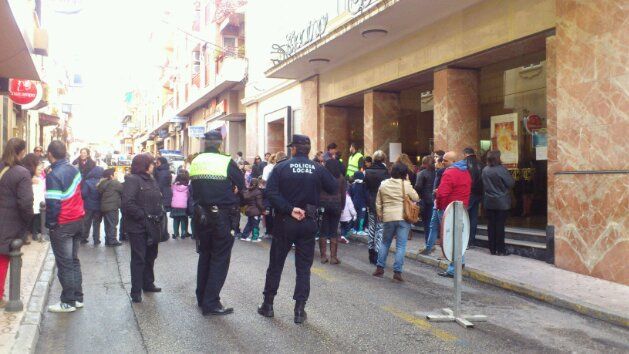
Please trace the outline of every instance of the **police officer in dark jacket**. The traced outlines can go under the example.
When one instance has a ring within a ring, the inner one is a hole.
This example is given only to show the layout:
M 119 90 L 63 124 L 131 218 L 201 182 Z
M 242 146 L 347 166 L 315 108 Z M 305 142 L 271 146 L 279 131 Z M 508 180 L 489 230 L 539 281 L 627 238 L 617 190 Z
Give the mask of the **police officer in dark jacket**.
M 286 257 L 294 244 L 295 248 L 296 285 L 293 297 L 296 301 L 294 313 L 294 323 L 302 323 L 306 320 L 305 304 L 309 297 L 310 285 L 310 271 L 313 261 L 315 245 L 315 235 L 317 230 L 316 217 L 316 211 L 319 205 L 319 199 L 321 188 L 328 193 L 335 194 L 337 187 L 337 182 L 324 167 L 311 161 L 308 157 L 310 150 L 310 140 L 308 136 L 295 134 L 290 145 L 292 158 L 277 164 L 267 183 L 266 194 L 276 211 L 276 216 L 270 253 L 270 262 L 267 270 L 263 304 L 258 308 L 258 313 L 266 317 L 274 317 L 273 301 L 278 289 Z
M 220 132 L 214 130 L 205 134 L 205 152 L 197 156 L 192 162 L 190 168 L 190 174 L 194 207 L 194 216 L 193 220 L 195 237 L 198 243 L 199 259 L 197 273 L 197 286 L 196 293 L 198 304 L 202 309 L 203 315 L 224 315 L 233 313 L 233 308 L 224 308 L 220 301 L 220 292 L 224 284 L 228 272 L 234 237 L 231 233 L 230 226 L 230 211 L 240 204 L 240 195 L 245 187 L 244 176 L 230 156 L 220 154 L 219 149 L 222 143 L 222 136 Z

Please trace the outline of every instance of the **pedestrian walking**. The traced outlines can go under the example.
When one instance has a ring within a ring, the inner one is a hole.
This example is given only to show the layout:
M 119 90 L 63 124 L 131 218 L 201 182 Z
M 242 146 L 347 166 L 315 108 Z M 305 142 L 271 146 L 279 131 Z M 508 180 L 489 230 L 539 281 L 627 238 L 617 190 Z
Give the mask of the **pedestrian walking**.
M 168 226 L 168 217 L 167 213 L 170 212 L 171 205 L 172 199 L 172 176 L 170 171 L 170 167 L 167 159 L 163 156 L 157 158 L 155 162 L 154 172 L 154 178 L 158 185 L 162 196 L 162 204 L 165 211 L 163 215 L 164 220 L 162 224 L 163 230 L 163 234 L 166 235 L 169 233 Z
M 483 167 L 477 157 L 473 148 L 467 147 L 463 151 L 468 170 L 472 179 L 472 183 L 470 195 L 470 199 L 468 205 L 468 212 L 470 224 L 469 239 L 468 245 L 474 246 L 476 242 L 476 236 L 480 203 L 483 197 L 483 185 L 481 175 Z
M 244 189 L 244 177 L 238 168 L 237 164 L 228 156 L 221 154 L 219 150 L 222 143 L 222 136 L 220 132 L 213 130 L 205 134 L 205 152 L 196 157 L 193 161 L 190 170 L 192 189 L 192 195 L 195 207 L 193 221 L 198 244 L 199 258 L 197 273 L 197 283 L 196 294 L 198 306 L 201 307 L 203 315 L 224 315 L 233 313 L 233 308 L 225 308 L 220 301 L 220 292 L 227 276 L 234 239 L 230 232 L 232 211 L 240 205 L 240 194 Z
M 83 227 L 81 244 L 84 244 L 89 242 L 90 231 L 92 231 L 93 243 L 96 245 L 100 244 L 100 230 L 102 221 L 101 208 L 101 196 L 98 191 L 97 186 L 103 176 L 104 169 L 99 166 L 94 166 L 85 176 L 81 184 L 81 191 L 85 213 L 83 220 Z
M 373 153 L 373 165 L 365 170 L 365 185 L 369 193 L 368 228 L 368 240 L 369 260 L 371 264 L 376 264 L 378 257 L 378 251 L 380 248 L 382 237 L 382 222 L 377 219 L 376 212 L 376 198 L 381 182 L 390 177 L 387 167 L 385 165 L 386 155 L 383 151 L 379 150 Z
M 0 164 L 0 220 L 3 220 L 0 224 L 0 308 L 4 308 L 8 302 L 3 298 L 5 282 L 9 263 L 10 244 L 15 239 L 23 238 L 33 217 L 33 190 L 30 172 L 20 164 L 26 153 L 26 142 L 18 138 L 11 138 L 4 147 Z
M 265 212 L 265 207 L 263 201 L 263 194 L 259 187 L 259 179 L 255 178 L 251 182 L 250 186 L 244 191 L 243 196 L 245 207 L 245 214 L 247 217 L 247 223 L 241 236 L 241 240 L 246 240 L 254 242 L 260 242 L 261 240 L 259 236 L 259 226 L 261 218 Z M 248 237 L 250 233 L 252 237 Z
M 436 199 L 437 213 L 440 220 L 443 218 L 443 214 L 448 205 L 455 201 L 461 201 L 467 209 L 472 185 L 471 176 L 467 169 L 467 161 L 464 159 L 458 161 L 458 153 L 451 151 L 444 155 L 443 160 L 446 167 L 436 193 Z M 439 272 L 439 276 L 450 277 L 454 277 L 454 266 L 451 262 L 448 268 L 445 272 Z M 465 262 L 463 256 L 462 263 Z
M 144 153 L 134 156 L 131 165 L 131 173 L 125 177 L 122 198 L 122 211 L 125 221 L 125 228 L 131 248 L 131 258 L 130 262 L 131 276 L 131 288 L 130 295 L 133 302 L 138 303 L 142 302 L 142 292 L 161 292 L 162 289 L 155 285 L 154 264 L 158 254 L 158 244 L 162 239 L 164 214 L 166 214 L 163 205 L 163 197 L 157 182 L 153 177 L 155 165 L 152 155 L 148 153 Z
M 119 221 L 119 217 L 122 200 L 123 186 L 115 177 L 115 168 L 111 168 L 104 171 L 102 177 L 97 186 L 97 190 L 101 197 L 100 210 L 104 222 L 105 234 L 105 245 L 111 247 L 121 246 L 121 244 L 117 239 L 117 228 Z
M 356 171 L 353 176 L 353 181 L 350 188 L 350 192 L 351 198 L 357 214 L 357 219 L 355 224 L 354 229 L 358 235 L 363 236 L 367 235 L 364 229 L 364 225 L 367 212 L 367 208 L 369 197 L 368 191 L 366 186 L 364 182 L 364 173 L 360 171 Z
M 310 269 L 313 263 L 315 243 L 315 236 L 317 229 L 317 213 L 321 188 L 329 194 L 334 194 L 338 187 L 338 183 L 330 173 L 323 167 L 311 161 L 308 156 L 311 149 L 309 136 L 294 134 L 290 146 L 292 159 L 277 165 L 267 185 L 267 193 L 273 206 L 278 212 L 276 228 L 271 245 L 269 265 L 267 269 L 263 303 L 258 307 L 258 313 L 266 317 L 274 317 L 273 304 L 279 285 L 286 258 L 291 249 L 295 244 L 295 255 L 296 283 L 293 298 L 296 302 L 294 310 L 294 323 L 303 323 L 307 316 L 305 307 L 310 291 Z
M 346 173 L 347 178 L 350 182 L 353 177 L 355 172 L 362 170 L 364 167 L 364 156 L 359 150 L 357 144 L 352 142 L 350 145 L 349 152 L 348 165 Z
M 80 186 L 81 180 L 81 175 L 78 169 L 69 164 L 66 158 L 67 152 L 65 144 L 60 141 L 52 141 L 47 148 L 48 154 L 48 159 L 51 163 L 50 171 L 46 177 L 46 226 L 50 231 L 50 240 L 57 268 L 57 273 L 62 289 L 59 303 L 48 306 L 48 312 L 73 312 L 83 307 L 82 277 L 80 261 L 78 255 L 79 247 L 82 237 L 84 209 Z
M 435 176 L 435 168 L 433 164 L 433 158 L 430 156 L 425 156 L 422 160 L 422 169 L 417 176 L 415 188 L 420 197 L 420 208 L 423 227 L 425 240 L 424 239 L 425 245 L 427 245 L 430 232 L 430 222 L 432 218 L 432 213 L 434 204 L 433 193 L 433 188 Z
M 377 266 L 373 276 L 382 277 L 385 269 L 390 247 L 395 235 L 396 243 L 395 261 L 393 266 L 394 274 L 393 279 L 402 282 L 403 280 L 402 275 L 408 237 L 411 230 L 411 224 L 404 219 L 404 199 L 407 197 L 414 202 L 419 201 L 419 197 L 408 178 L 409 173 L 408 168 L 405 164 L 399 162 L 394 164 L 391 170 L 391 177 L 381 183 L 376 199 L 376 212 L 379 220 L 383 221 L 383 239 L 378 254 Z
M 502 164 L 500 158 L 500 151 L 493 150 L 488 153 L 487 158 L 488 165 L 482 171 L 482 183 L 484 187 L 484 197 L 483 204 L 486 211 L 488 222 L 488 231 L 489 247 L 491 255 L 507 255 L 505 244 L 505 222 L 508 217 L 511 206 L 511 190 L 514 186 L 515 182 L 512 176 L 509 172 Z
M 188 207 L 191 196 L 189 183 L 190 179 L 189 172 L 186 170 L 180 170 L 178 173 L 174 183 L 172 186 L 172 198 L 170 215 L 173 220 L 173 233 L 172 238 L 176 239 L 180 237 L 184 239 L 190 235 L 188 231 Z
M 43 164 L 41 163 L 41 159 L 36 153 L 28 153 L 21 161 L 21 165 L 28 170 L 31 176 L 31 180 L 34 200 L 33 201 L 33 216 L 30 225 L 30 229 L 25 232 L 23 238 L 25 244 L 30 244 L 29 235 L 30 233 L 32 240 L 37 240 L 41 231 L 40 204 L 45 201 L 45 180 L 43 177 Z
M 325 190 L 321 191 L 320 204 L 323 209 L 323 214 L 320 228 L 319 243 L 321 263 L 340 264 L 338 257 L 338 247 L 339 237 L 338 232 L 341 215 L 346 201 L 346 182 L 341 169 L 340 162 L 335 159 L 330 159 L 325 162 L 325 169 L 329 171 L 336 181 L 337 187 L 334 193 L 329 193 Z M 330 245 L 330 258 L 327 257 L 327 245 L 328 241 Z
M 88 148 L 82 148 L 80 151 L 80 155 L 72 163 L 72 165 L 76 166 L 79 170 L 83 179 L 85 179 L 85 177 L 96 165 L 95 161 L 92 159 L 90 149 Z
M 348 238 L 353 227 L 356 222 L 357 216 L 357 212 L 354 205 L 351 197 L 347 191 L 345 201 L 345 205 L 340 217 L 341 237 L 341 243 L 349 243 Z

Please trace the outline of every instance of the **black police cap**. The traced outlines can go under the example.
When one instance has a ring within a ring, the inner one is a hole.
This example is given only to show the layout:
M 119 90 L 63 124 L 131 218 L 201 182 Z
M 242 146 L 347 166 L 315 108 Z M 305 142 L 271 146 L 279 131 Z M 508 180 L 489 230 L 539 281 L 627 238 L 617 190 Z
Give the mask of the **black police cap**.
M 207 140 L 222 140 L 222 135 L 220 131 L 216 130 L 210 130 L 210 131 L 205 133 L 204 135 L 204 139 Z
M 294 134 L 291 142 L 289 145 L 286 146 L 291 147 L 295 145 L 310 145 L 310 140 L 308 136 L 299 134 Z

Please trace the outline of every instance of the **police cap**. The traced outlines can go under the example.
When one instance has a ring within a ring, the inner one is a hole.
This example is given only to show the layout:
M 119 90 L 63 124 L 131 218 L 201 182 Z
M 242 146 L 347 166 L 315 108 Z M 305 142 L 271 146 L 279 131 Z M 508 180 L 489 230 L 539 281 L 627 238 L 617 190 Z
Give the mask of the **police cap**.
M 289 145 L 286 146 L 291 147 L 295 145 L 310 145 L 310 140 L 308 136 L 299 134 L 294 134 L 291 142 Z
M 205 133 L 204 135 L 204 139 L 207 140 L 218 140 L 222 141 L 222 135 L 220 131 L 216 130 L 210 130 L 210 131 Z

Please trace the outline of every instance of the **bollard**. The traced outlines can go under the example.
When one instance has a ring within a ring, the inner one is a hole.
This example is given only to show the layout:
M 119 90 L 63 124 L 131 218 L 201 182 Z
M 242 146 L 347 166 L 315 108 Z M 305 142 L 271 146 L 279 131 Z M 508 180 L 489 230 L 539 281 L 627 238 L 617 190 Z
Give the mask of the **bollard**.
M 10 245 L 10 263 L 9 300 L 5 309 L 6 312 L 18 312 L 23 310 L 23 304 L 20 298 L 21 277 L 22 255 L 21 248 L 23 244 L 23 239 L 14 239 Z
M 40 206 L 40 234 L 39 241 L 42 242 L 44 241 L 44 237 L 46 234 L 45 219 L 46 221 L 46 203 L 41 201 Z

